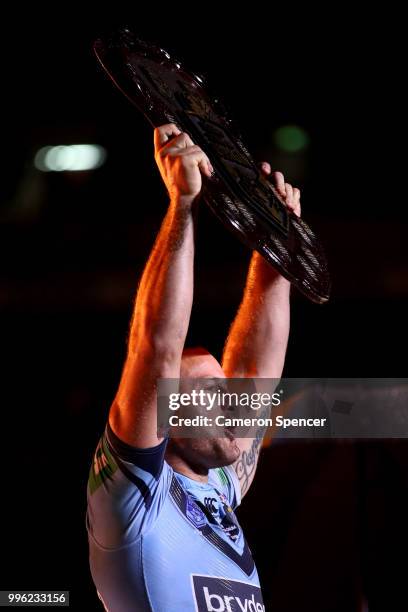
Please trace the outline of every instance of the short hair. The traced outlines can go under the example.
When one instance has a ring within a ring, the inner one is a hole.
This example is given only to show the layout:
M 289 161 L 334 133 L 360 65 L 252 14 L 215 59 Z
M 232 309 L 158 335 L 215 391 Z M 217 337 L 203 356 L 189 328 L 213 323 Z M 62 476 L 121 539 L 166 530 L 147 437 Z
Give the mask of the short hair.
M 192 347 L 184 348 L 183 352 L 182 353 L 182 359 L 185 358 L 202 355 L 211 355 L 211 354 L 208 350 L 201 346 L 195 346 L 197 347 Z

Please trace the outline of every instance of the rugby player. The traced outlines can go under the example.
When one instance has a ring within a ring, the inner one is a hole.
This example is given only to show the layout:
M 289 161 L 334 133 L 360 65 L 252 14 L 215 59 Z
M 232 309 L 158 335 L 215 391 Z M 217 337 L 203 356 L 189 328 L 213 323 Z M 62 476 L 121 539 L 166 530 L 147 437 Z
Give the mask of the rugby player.
M 89 476 L 87 521 L 91 572 L 99 596 L 108 612 L 202 612 L 262 612 L 264 608 L 256 567 L 235 514 L 255 475 L 262 438 L 237 439 L 232 435 L 221 438 L 159 438 L 157 428 L 157 378 L 251 377 L 281 378 L 288 338 L 290 284 L 255 251 L 252 256 L 243 298 L 226 340 L 221 363 L 204 348 L 184 349 L 192 306 L 195 218 L 195 211 L 202 184 L 202 175 L 210 177 L 213 171 L 210 161 L 199 147 L 172 123 L 154 130 L 155 159 L 169 195 L 169 206 L 138 287 L 130 329 L 127 354 L 118 390 L 111 407 L 105 430 L 97 447 Z M 300 191 L 284 181 L 282 173 L 275 172 L 272 178 L 287 207 L 300 215 Z M 269 163 L 263 163 L 262 170 L 271 175 Z

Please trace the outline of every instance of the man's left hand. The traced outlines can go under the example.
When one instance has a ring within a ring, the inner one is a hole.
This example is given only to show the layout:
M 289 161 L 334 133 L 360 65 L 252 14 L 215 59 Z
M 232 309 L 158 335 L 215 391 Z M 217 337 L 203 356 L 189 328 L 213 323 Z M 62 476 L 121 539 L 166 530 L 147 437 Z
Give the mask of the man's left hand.
M 290 183 L 285 182 L 284 175 L 278 171 L 272 172 L 270 164 L 267 162 L 261 162 L 261 171 L 267 176 L 271 175 L 273 177 L 274 185 L 280 195 L 284 201 L 288 209 L 290 210 L 299 217 L 301 216 L 300 191 L 297 187 L 294 188 Z

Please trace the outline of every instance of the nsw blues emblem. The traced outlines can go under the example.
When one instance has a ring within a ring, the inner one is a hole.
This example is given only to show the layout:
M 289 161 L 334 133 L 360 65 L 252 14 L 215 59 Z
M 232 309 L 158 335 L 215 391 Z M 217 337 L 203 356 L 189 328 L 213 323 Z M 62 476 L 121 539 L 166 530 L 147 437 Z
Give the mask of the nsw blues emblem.
M 193 500 L 187 495 L 186 516 L 198 529 L 206 524 L 206 520 L 205 516 L 203 512 Z

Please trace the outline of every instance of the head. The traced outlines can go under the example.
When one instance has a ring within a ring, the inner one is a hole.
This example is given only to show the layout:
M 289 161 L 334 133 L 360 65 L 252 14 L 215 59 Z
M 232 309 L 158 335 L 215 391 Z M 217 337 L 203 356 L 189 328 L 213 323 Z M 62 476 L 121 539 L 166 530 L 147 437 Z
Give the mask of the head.
M 180 372 L 180 378 L 225 378 L 224 372 L 218 360 L 206 349 L 202 347 L 196 347 L 184 349 L 182 356 Z
M 180 438 L 173 436 L 169 440 L 167 460 L 172 464 L 179 460 L 185 463 L 198 474 L 206 473 L 209 469 L 232 464 L 239 456 L 240 452 L 234 436 L 227 430 L 224 437 L 192 438 Z M 218 360 L 208 351 L 202 347 L 187 348 L 183 352 L 180 373 L 180 379 L 225 378 L 225 374 Z

